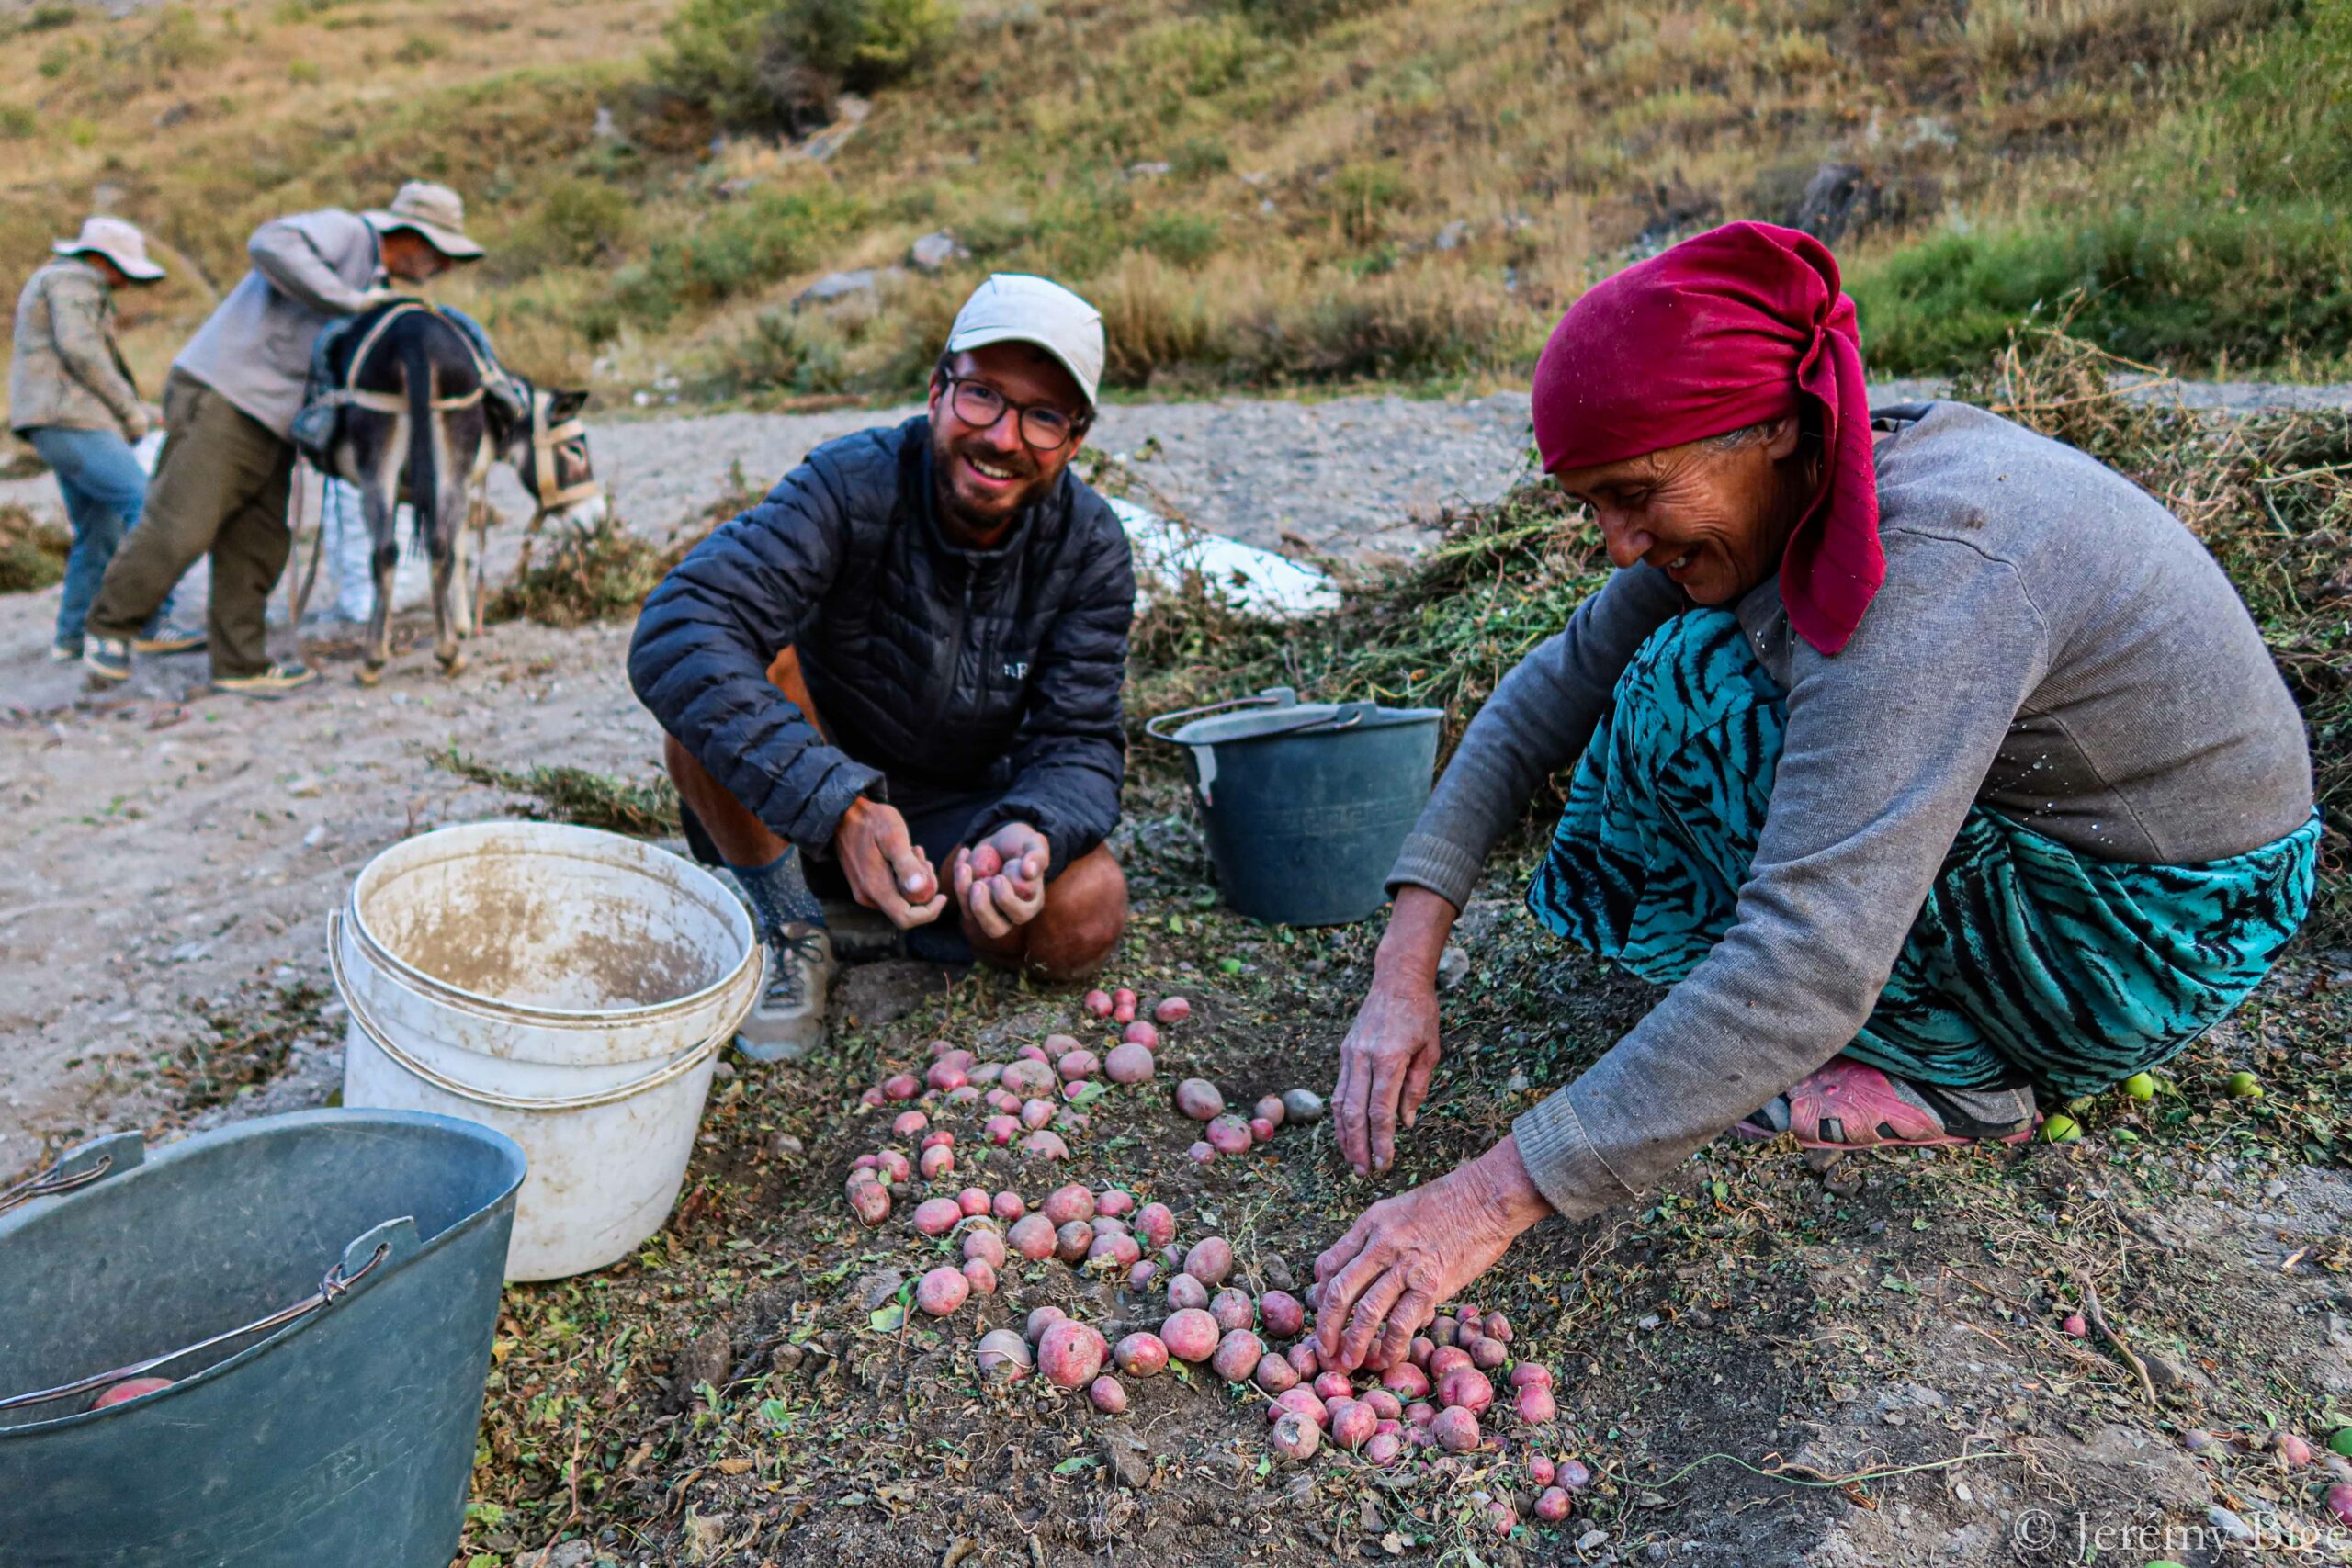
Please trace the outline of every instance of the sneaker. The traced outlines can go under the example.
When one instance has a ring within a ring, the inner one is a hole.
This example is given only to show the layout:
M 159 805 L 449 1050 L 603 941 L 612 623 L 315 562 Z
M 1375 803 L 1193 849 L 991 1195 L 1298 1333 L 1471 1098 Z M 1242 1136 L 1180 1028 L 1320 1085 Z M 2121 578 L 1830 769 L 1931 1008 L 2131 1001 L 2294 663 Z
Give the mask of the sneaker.
M 208 634 L 202 630 L 175 626 L 164 626 L 150 634 L 131 639 L 132 651 L 139 654 L 169 655 L 198 651 L 208 647 Z
M 48 652 L 48 660 L 53 663 L 72 663 L 80 661 L 84 654 L 84 645 L 80 642 L 61 641 L 52 642 Z
M 745 1055 L 760 1061 L 798 1061 L 822 1039 L 829 988 L 836 965 L 830 934 L 823 927 L 793 921 L 769 942 L 769 966 L 765 992 L 739 1028 L 737 1044 Z
M 262 672 L 243 677 L 214 677 L 210 684 L 217 690 L 266 700 L 275 700 L 319 681 L 319 673 L 300 663 L 274 662 Z
M 85 639 L 82 654 L 82 661 L 92 676 L 102 682 L 119 682 L 129 679 L 131 672 L 131 651 L 128 640 L 116 637 L 95 637 Z

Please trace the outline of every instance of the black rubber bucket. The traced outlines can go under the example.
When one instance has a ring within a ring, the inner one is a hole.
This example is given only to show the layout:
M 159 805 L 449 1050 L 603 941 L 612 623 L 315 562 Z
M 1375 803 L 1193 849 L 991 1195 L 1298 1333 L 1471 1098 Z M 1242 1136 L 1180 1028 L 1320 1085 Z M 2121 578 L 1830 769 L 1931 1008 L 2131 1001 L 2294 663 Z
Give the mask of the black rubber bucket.
M 0 1195 L 0 1562 L 14 1568 L 447 1568 L 459 1541 L 523 1152 L 503 1134 L 454 1118 L 387 1111 L 320 1111 L 253 1121 L 187 1139 L 146 1156 L 135 1134 L 83 1145 L 34 1182 Z M 174 1378 L 172 1387 L 104 1409 L 88 1408 L 98 1388 L 138 1374 Z
M 1366 919 L 1385 903 L 1385 877 L 1430 793 L 1442 712 L 1437 709 L 1389 709 L 1372 703 L 1300 704 L 1292 688 L 1275 686 L 1250 697 L 1162 716 L 1145 727 L 1153 738 L 1182 747 L 1219 884 L 1234 910 L 1264 922 L 1300 925 L 1342 925 Z M 1171 733 L 1163 727 L 1188 718 Z

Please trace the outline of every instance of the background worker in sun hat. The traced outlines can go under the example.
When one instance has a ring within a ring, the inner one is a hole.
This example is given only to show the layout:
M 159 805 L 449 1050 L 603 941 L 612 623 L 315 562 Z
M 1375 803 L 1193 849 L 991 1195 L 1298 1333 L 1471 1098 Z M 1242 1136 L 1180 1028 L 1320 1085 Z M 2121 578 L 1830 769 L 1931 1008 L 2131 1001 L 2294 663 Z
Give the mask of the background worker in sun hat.
M 254 232 L 247 248 L 254 265 L 175 359 L 163 392 L 167 434 L 152 482 L 145 521 L 108 568 L 86 622 L 84 661 L 96 680 L 117 682 L 129 677 L 132 637 L 190 563 L 209 552 L 212 567 L 209 635 L 215 687 L 253 696 L 273 698 L 317 680 L 316 672 L 296 664 L 272 663 L 266 653 L 266 604 L 291 552 L 287 513 L 297 454 L 288 434 L 303 400 L 312 343 L 328 321 L 359 312 L 391 297 L 384 279 L 419 285 L 483 251 L 464 234 L 462 200 L 446 186 L 413 181 L 386 208 L 357 214 L 329 209 L 276 220 Z
M 55 258 L 35 272 L 19 295 L 15 320 L 9 397 L 11 428 L 32 446 L 57 479 L 74 534 L 51 657 L 62 662 L 82 657 L 83 623 L 102 577 L 124 536 L 140 521 L 148 479 L 132 448 L 161 415 L 141 400 L 117 343 L 114 289 L 126 285 L 151 286 L 166 273 L 148 257 L 141 231 L 119 219 L 94 215 L 76 237 L 53 243 Z M 146 651 L 171 652 L 201 646 L 202 636 L 158 629 L 169 608 L 169 587 L 136 646 Z
M 1128 541 L 1108 505 L 1068 469 L 1093 419 L 1105 344 L 1098 313 L 1070 290 L 1034 276 L 999 275 L 982 283 L 960 312 L 933 374 L 925 414 L 819 446 L 759 503 L 699 544 L 649 597 L 633 637 L 628 671 L 637 694 L 667 731 L 666 758 L 698 857 L 728 864 L 751 898 L 772 952 L 771 987 L 742 1032 L 754 1054 L 793 1055 L 820 1034 L 833 953 L 810 878 L 889 917 L 918 956 L 985 961 L 1057 979 L 1100 965 L 1124 929 L 1126 886 L 1103 841 L 1117 823 L 1125 756 L 1120 701 L 1135 591 Z

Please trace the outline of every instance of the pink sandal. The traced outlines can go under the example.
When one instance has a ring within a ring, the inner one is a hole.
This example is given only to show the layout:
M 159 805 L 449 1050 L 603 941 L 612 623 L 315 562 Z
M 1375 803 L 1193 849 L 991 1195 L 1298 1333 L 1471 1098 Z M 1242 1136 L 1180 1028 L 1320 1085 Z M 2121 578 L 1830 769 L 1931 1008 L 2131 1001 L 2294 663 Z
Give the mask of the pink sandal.
M 1789 1092 L 1735 1125 L 1736 1134 L 1759 1142 L 1792 1132 L 1802 1148 L 1847 1150 L 1869 1147 L 1937 1147 L 1993 1141 L 2014 1145 L 2031 1137 L 2040 1120 L 2030 1088 L 1990 1092 L 2014 1104 L 2022 1116 L 1990 1122 L 1975 1113 L 1987 1094 L 1948 1090 L 1894 1078 L 1880 1069 L 1840 1055 L 1802 1081 Z

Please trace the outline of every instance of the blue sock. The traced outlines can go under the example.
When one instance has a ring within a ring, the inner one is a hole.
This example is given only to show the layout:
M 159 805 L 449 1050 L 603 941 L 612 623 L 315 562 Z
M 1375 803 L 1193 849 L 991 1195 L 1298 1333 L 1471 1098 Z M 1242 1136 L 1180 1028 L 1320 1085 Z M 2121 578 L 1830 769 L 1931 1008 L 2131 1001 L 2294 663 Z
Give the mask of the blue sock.
M 757 916 L 763 938 L 776 937 L 787 923 L 798 921 L 820 927 L 826 925 L 822 904 L 807 885 L 797 846 L 788 846 L 779 857 L 764 865 L 747 867 L 729 864 L 729 869 L 746 894 Z

